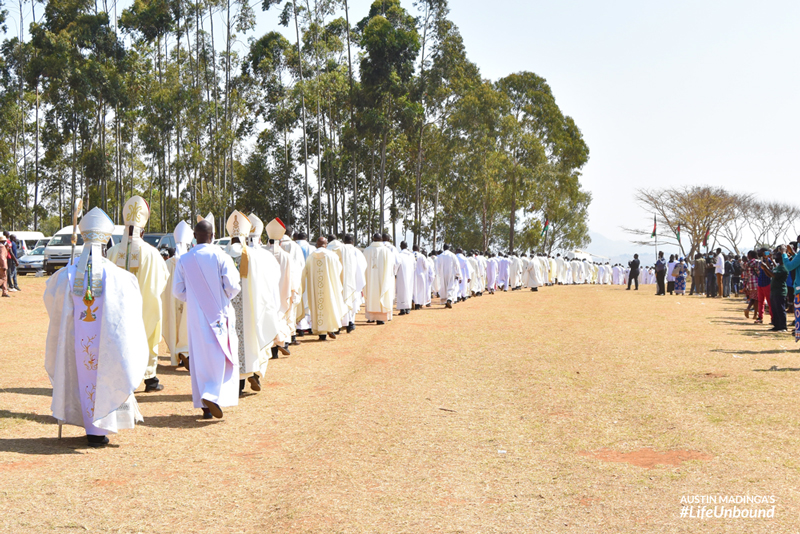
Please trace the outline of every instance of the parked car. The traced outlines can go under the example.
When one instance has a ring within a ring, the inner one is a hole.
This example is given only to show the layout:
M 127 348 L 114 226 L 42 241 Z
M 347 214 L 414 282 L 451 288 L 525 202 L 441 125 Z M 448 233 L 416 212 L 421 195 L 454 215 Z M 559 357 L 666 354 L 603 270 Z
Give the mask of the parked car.
M 23 275 L 29 273 L 35 273 L 43 270 L 44 254 L 45 246 L 41 246 L 35 248 L 29 253 L 19 259 L 19 264 L 17 268 L 17 273 Z
M 166 233 L 147 233 L 143 235 L 143 240 L 154 247 L 159 250 L 171 248 L 174 249 L 176 245 L 173 233 L 164 234 Z
M 18 243 L 18 250 L 20 257 L 24 256 L 37 247 L 39 241 L 45 237 L 42 232 L 24 231 L 10 231 L 9 233 L 17 237 Z
M 220 238 L 213 241 L 213 244 L 217 245 L 223 248 L 227 247 L 227 246 L 230 242 L 231 238 L 230 237 L 226 237 L 224 238 Z
M 37 241 L 34 248 L 42 247 L 46 247 L 49 242 L 52 238 L 52 236 L 48 237 L 45 237 Z
M 63 228 L 56 233 L 45 248 L 44 253 L 44 262 L 43 269 L 48 274 L 52 274 L 60 268 L 66 266 L 69 260 L 71 249 L 71 239 L 73 227 L 71 225 Z M 119 243 L 126 228 L 120 225 L 115 225 L 112 234 L 113 245 Z M 83 240 L 81 234 L 78 232 L 75 250 L 75 256 L 81 255 L 83 246 Z

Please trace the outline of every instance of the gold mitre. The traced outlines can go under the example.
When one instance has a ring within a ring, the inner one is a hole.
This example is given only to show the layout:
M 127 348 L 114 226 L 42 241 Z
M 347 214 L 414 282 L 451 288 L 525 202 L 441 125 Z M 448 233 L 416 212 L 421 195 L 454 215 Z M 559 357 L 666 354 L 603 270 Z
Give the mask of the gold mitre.
M 133 226 L 139 228 L 144 228 L 146 225 L 150 215 L 150 209 L 145 199 L 138 195 L 130 198 L 124 205 L 123 210 L 124 224 L 127 226 Z
M 268 238 L 274 240 L 278 241 L 282 239 L 286 232 L 284 223 L 277 217 L 271 221 L 266 227 Z
M 99 207 L 95 207 L 83 216 L 78 226 L 84 242 L 90 244 L 99 244 L 103 245 L 107 244 L 114 230 L 114 224 L 110 217 Z
M 250 237 L 253 238 L 260 238 L 263 233 L 264 229 L 264 224 L 256 214 L 252 213 L 247 217 L 251 224 Z
M 243 239 L 249 235 L 251 226 L 252 226 L 247 216 L 237 210 L 234 210 L 229 217 L 226 224 L 227 231 L 230 237 L 238 237 Z

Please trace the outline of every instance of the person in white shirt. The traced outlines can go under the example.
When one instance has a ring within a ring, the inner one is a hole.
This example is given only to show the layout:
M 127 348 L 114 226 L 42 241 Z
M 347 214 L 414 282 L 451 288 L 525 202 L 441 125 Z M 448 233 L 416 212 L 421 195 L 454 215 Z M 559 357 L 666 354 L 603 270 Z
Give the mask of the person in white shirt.
M 724 265 L 725 261 L 722 252 L 721 248 L 716 248 L 715 267 L 715 271 L 717 282 L 717 289 L 718 293 L 717 297 L 722 299 L 723 295 L 723 285 Z
M 220 248 L 212 245 L 213 228 L 208 221 L 200 220 L 193 231 L 198 245 L 179 259 L 172 289 L 174 296 L 186 304 L 189 332 L 189 351 L 191 355 L 191 373 L 193 403 L 195 408 L 202 408 L 204 418 L 223 417 L 222 407 L 237 405 L 239 394 L 238 340 L 235 327 L 235 313 L 231 301 L 241 290 L 240 276 L 232 258 Z

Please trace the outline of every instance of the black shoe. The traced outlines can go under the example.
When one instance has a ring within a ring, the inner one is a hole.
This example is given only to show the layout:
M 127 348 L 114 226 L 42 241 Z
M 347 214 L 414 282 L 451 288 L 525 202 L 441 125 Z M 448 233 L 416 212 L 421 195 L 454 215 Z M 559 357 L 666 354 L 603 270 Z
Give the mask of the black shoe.
M 297 331 L 296 329 L 296 336 L 303 337 L 305 335 L 303 330 L 298 329 Z
M 279 352 L 282 354 L 287 356 L 291 354 L 289 349 L 288 348 L 288 344 L 284 344 L 286 345 L 278 345 L 274 347 Z
M 379 325 L 383 325 L 386 323 L 383 321 L 376 321 L 376 324 Z
M 213 418 L 212 414 L 211 413 L 208 408 L 202 408 L 202 414 L 203 412 L 202 419 L 206 420 L 209 420 Z
M 89 447 L 94 447 L 96 448 L 103 447 L 109 444 L 109 439 L 105 436 L 95 435 L 91 435 L 87 434 L 87 439 Z
M 290 346 L 291 345 L 299 345 L 299 342 L 297 342 L 296 337 L 294 334 L 291 338 Z
M 429 302 L 425 307 L 431 308 L 430 307 L 432 306 Z
M 144 391 L 145 393 L 152 392 L 160 391 L 164 389 L 163 385 L 159 384 L 159 381 L 157 377 L 152 378 L 143 380 L 146 386 Z
M 355 329 L 355 327 L 352 322 L 347 326 L 346 331 L 348 334 L 353 332 Z
M 328 332 L 327 336 L 328 335 L 331 339 L 336 339 L 337 333 L 338 335 L 338 331 L 336 332 Z
M 240 379 L 239 382 L 239 396 L 240 398 L 244 396 L 245 379 Z
M 260 380 L 258 376 L 256 375 L 252 375 L 247 378 L 252 390 L 257 392 L 261 391 Z
M 369 324 L 377 322 L 374 320 L 367 320 L 366 322 Z
M 321 335 L 319 335 L 319 340 L 322 341 L 326 341 L 327 339 L 327 335 L 323 334 Z
M 279 358 L 278 353 L 278 349 L 276 346 L 272 346 L 274 347 L 271 347 L 271 359 L 277 359 Z
M 213 402 L 206 399 L 202 399 L 203 404 L 209 411 L 213 417 L 219 419 L 223 417 L 223 413 L 219 405 Z
M 445 308 L 451 309 L 452 307 L 452 302 L 449 300 L 448 299 L 445 305 Z
M 178 359 L 180 360 L 180 364 L 188 371 L 190 372 L 190 364 L 188 356 L 187 356 L 183 354 L 178 354 Z
M 405 309 L 401 309 L 399 312 L 400 317 L 401 316 L 406 314 L 406 310 Z

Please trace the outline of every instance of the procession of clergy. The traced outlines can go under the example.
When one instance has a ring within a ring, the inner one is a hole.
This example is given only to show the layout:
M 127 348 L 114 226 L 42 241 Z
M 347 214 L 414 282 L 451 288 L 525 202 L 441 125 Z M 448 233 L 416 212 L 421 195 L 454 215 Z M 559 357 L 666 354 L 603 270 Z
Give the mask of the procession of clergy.
M 443 246 L 443 250 L 426 255 L 415 246 L 410 251 L 404 241 L 398 251 L 387 235 L 375 234 L 370 245 L 362 251 L 354 246 L 352 235 L 320 237 L 313 248 L 300 233 L 295 241 L 279 218 L 273 220 L 265 227 L 269 242 L 261 244 L 264 225 L 258 217 L 234 211 L 226 222 L 230 243 L 225 249 L 214 244 L 214 217 L 199 218 L 194 230 L 184 221 L 175 228 L 176 254 L 165 262 L 158 250 L 142 240 L 150 209 L 143 197 L 133 196 L 123 208 L 125 231 L 120 243 L 105 251 L 115 225 L 105 212 L 96 207 L 83 216 L 79 225 L 84 244 L 80 257 L 48 279 L 44 299 L 50 321 L 46 343 L 46 368 L 53 387 L 52 413 L 59 423 L 84 427 L 91 447 L 108 444 L 107 434 L 130 428 L 142 419 L 134 393 L 144 379 L 145 393 L 163 389 L 157 376 L 158 348 L 163 335 L 169 350 L 172 366 L 185 366 L 191 378 L 193 406 L 203 410 L 202 418 L 222 418 L 224 408 L 236 405 L 246 385 L 259 392 L 269 359 L 288 354 L 300 336 L 314 335 L 323 341 L 354 330 L 356 314 L 364 305 L 367 322 L 382 325 L 392 319 L 395 305 L 401 316 L 431 305 L 434 293 L 448 309 L 472 296 L 525 288 L 537 291 L 541 285 L 587 283 L 622 283 L 623 276 L 610 266 L 556 257 L 481 254 Z

